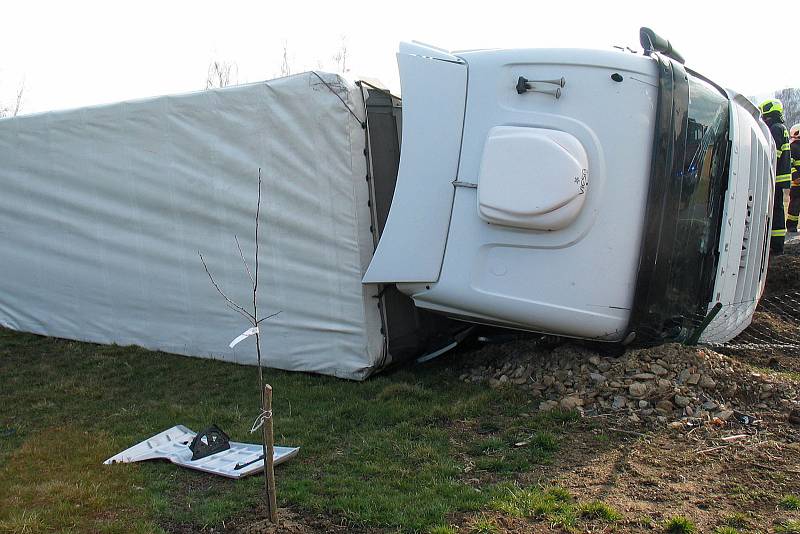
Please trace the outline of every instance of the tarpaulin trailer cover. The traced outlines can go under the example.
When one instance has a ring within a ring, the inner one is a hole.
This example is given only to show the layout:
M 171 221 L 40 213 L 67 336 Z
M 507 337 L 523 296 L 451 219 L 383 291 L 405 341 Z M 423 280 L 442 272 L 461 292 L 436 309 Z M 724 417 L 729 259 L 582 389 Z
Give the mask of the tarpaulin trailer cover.
M 386 354 L 376 287 L 360 283 L 374 249 L 365 154 L 364 105 L 361 91 L 336 75 L 306 73 L 270 81 L 172 96 L 0 120 L 0 324 L 11 329 L 84 341 L 129 345 L 247 364 L 256 363 L 253 337 L 229 349 L 228 343 L 250 325 L 227 307 L 208 279 L 197 252 L 201 251 L 214 278 L 232 299 L 244 304 L 252 300 L 251 285 L 233 238 L 237 236 L 252 267 L 258 168 L 263 175 L 260 252 L 260 308 L 265 314 L 282 312 L 261 325 L 266 366 L 316 372 L 360 380 L 381 365 Z

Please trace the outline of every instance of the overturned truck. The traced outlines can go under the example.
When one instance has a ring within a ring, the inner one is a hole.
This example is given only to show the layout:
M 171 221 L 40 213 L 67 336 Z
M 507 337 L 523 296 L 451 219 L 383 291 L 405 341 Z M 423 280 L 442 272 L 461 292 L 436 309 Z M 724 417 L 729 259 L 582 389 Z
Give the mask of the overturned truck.
M 337 75 L 312 72 L 262 83 L 0 120 L 0 325 L 18 330 L 99 343 L 133 344 L 169 352 L 251 364 L 257 359 L 251 343 L 227 346 L 246 326 L 213 289 L 197 254 L 201 251 L 216 280 L 234 300 L 246 302 L 251 288 L 234 238 L 238 236 L 245 257 L 252 258 L 258 170 L 263 176 L 260 309 L 280 314 L 262 324 L 265 364 L 276 368 L 317 372 L 356 380 L 446 340 L 466 322 L 621 344 L 730 340 L 748 325 L 764 285 L 774 184 L 774 144 L 752 103 L 687 68 L 669 43 L 643 29 L 644 54 L 583 50 L 500 50 L 453 53 L 419 44 L 402 44 L 398 55 L 403 101 L 366 83 L 351 84 Z

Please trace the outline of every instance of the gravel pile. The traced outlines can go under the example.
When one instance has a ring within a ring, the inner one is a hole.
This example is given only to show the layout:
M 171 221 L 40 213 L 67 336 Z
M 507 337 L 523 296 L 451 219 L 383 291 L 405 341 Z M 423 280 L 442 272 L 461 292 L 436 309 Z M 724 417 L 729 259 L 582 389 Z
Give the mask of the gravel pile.
M 570 344 L 548 349 L 526 341 L 484 348 L 473 355 L 460 379 L 469 382 L 487 383 L 492 387 L 518 387 L 528 389 L 533 398 L 539 400 L 539 410 L 561 409 L 581 411 L 587 415 L 615 414 L 633 423 L 667 424 L 682 420 L 695 422 L 726 421 L 734 417 L 734 412 L 777 411 L 788 413 L 800 406 L 797 398 L 798 384 L 776 375 L 756 372 L 746 365 L 706 348 L 669 344 L 653 348 L 627 351 L 621 358 L 604 356 L 579 345 Z

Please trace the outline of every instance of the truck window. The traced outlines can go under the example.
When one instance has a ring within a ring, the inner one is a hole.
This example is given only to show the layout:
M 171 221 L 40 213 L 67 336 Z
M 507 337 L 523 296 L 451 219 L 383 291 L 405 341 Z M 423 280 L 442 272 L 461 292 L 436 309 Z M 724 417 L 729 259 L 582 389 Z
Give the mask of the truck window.
M 681 189 L 676 232 L 677 236 L 675 262 L 670 286 L 682 289 L 675 297 L 686 300 L 680 308 L 688 310 L 698 307 L 697 313 L 702 314 L 710 296 L 716 269 L 719 231 L 724 199 L 722 192 L 727 182 L 729 123 L 729 101 L 714 87 L 702 80 L 689 76 L 689 100 L 686 142 L 683 169 L 676 169 L 680 174 Z

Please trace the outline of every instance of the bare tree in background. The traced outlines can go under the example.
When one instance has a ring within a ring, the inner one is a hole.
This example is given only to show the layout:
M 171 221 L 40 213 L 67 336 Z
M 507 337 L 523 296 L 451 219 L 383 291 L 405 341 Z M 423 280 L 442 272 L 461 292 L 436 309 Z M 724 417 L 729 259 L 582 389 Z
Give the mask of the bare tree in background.
M 280 72 L 281 77 L 289 76 L 291 73 L 291 69 L 288 56 L 288 42 L 284 40 L 283 49 L 283 54 Z
M 206 85 L 206 89 L 219 88 L 237 84 L 238 79 L 238 67 L 235 62 L 219 61 L 213 61 L 209 66 L 207 76 Z
M 343 74 L 347 72 L 347 57 L 348 51 L 347 47 L 346 36 L 341 36 L 341 42 L 340 47 L 336 53 L 333 57 L 333 59 L 336 63 L 338 72 Z
M 784 116 L 787 127 L 800 123 L 800 88 L 785 88 L 775 92 L 775 98 L 781 100 L 784 108 Z
M 25 86 L 23 81 L 20 85 L 17 91 L 15 104 L 13 108 L 5 107 L 0 107 L 0 118 L 7 117 L 15 117 L 22 111 L 22 107 L 24 91 Z

